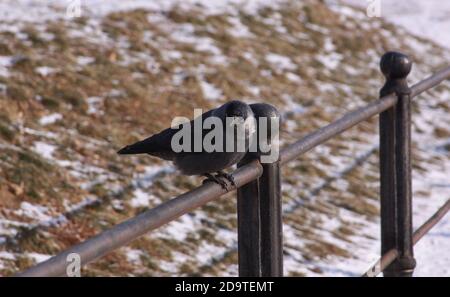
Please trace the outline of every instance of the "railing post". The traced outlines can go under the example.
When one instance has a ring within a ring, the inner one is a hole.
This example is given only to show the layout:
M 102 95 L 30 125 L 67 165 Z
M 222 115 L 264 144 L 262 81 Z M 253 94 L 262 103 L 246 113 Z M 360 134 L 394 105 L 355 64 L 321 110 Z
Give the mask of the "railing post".
M 256 179 L 237 189 L 237 203 L 238 225 L 238 256 L 239 276 L 244 277 L 256 277 L 261 276 L 260 241 L 261 242 L 260 214 L 259 181 L 260 180 Z M 244 166 L 250 159 L 246 158 L 238 164 L 238 167 Z
M 384 270 L 384 276 L 412 276 L 415 265 L 415 260 L 413 255 L 412 226 L 411 166 L 410 151 L 411 147 L 410 90 L 405 79 L 411 70 L 412 64 L 408 56 L 395 52 L 389 52 L 382 56 L 380 64 L 381 70 L 386 78 L 386 82 L 380 92 L 380 97 L 395 93 L 398 99 L 394 106 L 380 114 L 380 180 L 381 184 L 380 193 L 381 215 L 381 255 L 395 247 L 399 252 L 398 258 Z
M 279 137 L 280 115 L 276 108 L 269 104 L 259 103 L 250 105 L 257 121 L 257 137 L 251 145 L 250 151 L 238 165 L 242 166 L 251 160 L 258 159 L 262 162 L 263 174 L 258 180 L 253 181 L 238 189 L 237 195 L 238 215 L 238 246 L 239 276 L 283 276 L 282 217 L 279 155 Z
M 264 277 L 276 277 L 283 276 L 283 259 L 282 226 L 282 212 L 280 174 L 279 160 L 275 162 L 263 164 L 263 173 L 260 179 L 260 205 L 261 227 L 261 275 Z

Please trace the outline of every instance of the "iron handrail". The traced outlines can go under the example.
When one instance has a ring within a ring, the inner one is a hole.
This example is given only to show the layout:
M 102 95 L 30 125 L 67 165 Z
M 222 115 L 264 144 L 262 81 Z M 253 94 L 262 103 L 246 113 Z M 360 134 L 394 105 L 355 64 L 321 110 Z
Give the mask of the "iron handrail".
M 67 256 L 73 253 L 78 254 L 81 260 L 81 266 L 93 261 L 116 249 L 125 245 L 142 235 L 176 219 L 181 216 L 211 201 L 220 197 L 228 192 L 217 184 L 207 183 L 168 201 L 133 218 L 127 220 L 91 238 L 68 249 L 51 258 L 15 275 L 19 276 L 60 276 L 67 272 Z M 398 99 L 393 93 L 370 103 L 365 106 L 348 113 L 339 119 L 307 135 L 298 141 L 282 149 L 280 153 L 280 165 L 283 165 L 333 137 L 349 129 L 359 123 L 390 108 L 396 104 Z M 232 174 L 236 183 L 236 187 L 229 185 L 229 189 L 233 191 L 242 186 L 259 178 L 263 173 L 263 169 L 259 161 L 255 160 L 235 170 Z M 411 87 L 411 97 L 414 97 L 435 86 L 444 80 L 450 78 L 450 66 L 434 74 Z
M 386 110 L 396 104 L 397 98 L 393 93 L 380 99 L 372 102 L 365 106 L 348 113 L 339 119 L 307 135 L 301 139 L 285 148 L 281 152 L 281 164 L 284 164 L 298 157 L 299 155 L 304 153 L 335 136 L 347 130 L 361 122 L 369 118 Z M 411 98 L 415 97 L 427 90 L 437 85 L 446 79 L 450 78 L 450 66 L 441 70 L 411 87 Z

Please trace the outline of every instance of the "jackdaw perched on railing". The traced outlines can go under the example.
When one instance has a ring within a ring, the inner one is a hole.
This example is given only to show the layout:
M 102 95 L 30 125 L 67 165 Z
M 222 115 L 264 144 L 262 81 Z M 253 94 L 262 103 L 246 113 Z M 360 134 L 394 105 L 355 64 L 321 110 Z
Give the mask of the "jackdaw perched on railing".
M 223 170 L 237 163 L 243 159 L 256 135 L 256 122 L 251 108 L 247 104 L 240 101 L 234 100 L 200 115 L 193 120 L 166 129 L 161 132 L 143 140 L 127 146 L 118 151 L 118 154 L 147 154 L 172 161 L 182 174 L 189 175 L 199 175 L 208 177 L 205 181 L 212 181 L 219 184 L 227 190 L 227 182 L 221 178 L 229 180 L 231 184 L 235 185 L 233 178 Z

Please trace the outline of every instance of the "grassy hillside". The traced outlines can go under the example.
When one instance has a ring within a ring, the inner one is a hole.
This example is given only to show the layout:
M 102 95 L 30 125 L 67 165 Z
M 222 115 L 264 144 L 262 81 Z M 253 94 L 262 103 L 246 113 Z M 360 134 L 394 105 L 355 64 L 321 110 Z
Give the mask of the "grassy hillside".
M 359 10 L 345 6 L 329 7 L 321 1 L 290 1 L 275 7 L 263 6 L 253 14 L 237 8 L 226 12 L 211 14 L 201 7 L 174 7 L 168 11 L 136 10 L 115 12 L 105 16 L 15 24 L 15 32 L 4 23 L 0 30 L 0 275 L 10 275 L 200 184 L 201 178 L 180 176 L 165 162 L 147 156 L 125 157 L 116 155 L 116 149 L 168 127 L 174 115 L 192 117 L 194 108 L 209 109 L 229 100 L 238 99 L 248 102 L 269 102 L 278 107 L 284 116 L 282 143 L 289 143 L 337 118 L 345 112 L 375 99 L 383 82 L 377 64 L 384 51 L 395 49 L 411 54 L 415 62 L 411 82 L 420 80 L 449 61 L 450 54 L 433 43 L 414 36 L 379 19 L 369 19 Z M 378 236 L 377 118 L 373 118 L 291 163 L 283 171 L 283 196 L 285 208 L 285 254 L 287 275 L 353 274 L 374 259 Z M 230 194 L 109 255 L 83 269 L 83 275 L 237 275 L 235 195 Z M 445 120 L 450 110 L 450 84 L 446 83 L 414 102 L 414 144 L 415 196 L 424 204 L 438 193 L 426 182 L 434 171 L 434 178 L 445 180 L 450 171 L 448 159 L 450 130 Z M 346 269 L 342 269 L 335 263 L 346 263 Z M 353 253 L 368 250 L 359 257 Z

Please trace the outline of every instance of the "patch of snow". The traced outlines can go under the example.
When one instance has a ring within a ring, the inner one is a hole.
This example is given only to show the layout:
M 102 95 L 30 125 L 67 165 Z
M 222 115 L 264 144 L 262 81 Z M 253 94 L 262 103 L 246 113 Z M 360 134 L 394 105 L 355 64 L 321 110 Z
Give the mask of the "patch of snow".
M 11 56 L 0 56 L 0 76 L 8 77 L 10 74 L 8 68 L 9 67 L 11 67 L 13 62 L 13 57 Z
M 144 0 L 137 0 L 119 1 L 114 5 L 110 5 L 107 1 L 97 0 L 91 0 L 82 6 L 91 13 L 97 15 L 104 15 L 116 11 L 130 10 L 140 8 L 156 11 L 166 11 L 177 5 L 179 9 L 189 8 L 199 6 L 203 8 L 205 12 L 209 14 L 228 13 L 232 14 L 236 13 L 236 8 L 240 8 L 247 13 L 254 14 L 263 6 L 268 6 L 273 7 L 283 1 L 275 0 L 222 0 L 218 1 L 204 0 L 154 0 L 150 1 Z M 57 1 L 60 5 L 66 1 L 62 0 Z
M 331 69 L 336 69 L 343 57 L 342 55 L 338 53 L 332 52 L 333 53 L 325 54 L 320 54 L 316 55 L 316 59 L 326 67 L 326 68 Z
M 333 93 L 337 91 L 337 89 L 334 84 L 317 80 L 315 83 L 317 88 L 319 89 L 322 94 L 328 93 Z
M 167 50 L 169 51 L 164 51 L 161 53 L 164 59 L 168 61 L 174 60 L 178 60 L 182 58 L 183 58 L 183 53 L 179 51 L 173 50 Z
M 215 54 L 217 55 L 210 56 L 207 58 L 209 62 L 216 65 L 220 65 L 225 66 L 229 64 L 229 60 L 227 56 L 220 54 Z
M 136 208 L 141 207 L 146 207 L 150 206 L 151 196 L 149 193 L 143 191 L 142 189 L 138 188 L 134 190 L 133 194 L 133 198 L 129 202 L 131 206 Z
M 35 205 L 25 201 L 21 203 L 20 208 L 14 211 L 14 213 L 20 216 L 24 216 L 32 219 L 42 221 L 46 221 L 52 219 L 52 217 L 47 213 L 49 213 L 49 209 L 47 207 L 39 205 Z
M 356 76 L 360 74 L 361 72 L 361 71 L 350 65 L 345 65 L 343 68 L 347 73 L 348 74 L 352 76 Z
M 258 61 L 251 52 L 244 52 L 243 55 L 243 57 L 254 65 L 258 65 Z
M 443 47 L 450 48 L 450 34 L 448 34 L 450 26 L 450 2 L 439 0 L 426 0 L 428 1 L 418 0 L 400 1 L 394 0 L 381 0 L 381 17 L 387 20 L 403 27 L 410 32 L 419 36 L 430 39 Z M 348 3 L 367 9 L 367 1 L 351 0 L 343 0 L 339 1 L 328 1 L 342 13 L 345 7 L 338 2 Z M 364 13 L 359 12 L 356 14 L 369 21 L 370 19 Z M 352 16 L 356 15 L 355 11 L 349 8 L 345 8 Z
M 221 51 L 215 44 L 215 42 L 212 38 L 196 36 L 195 33 L 195 26 L 191 24 L 187 23 L 179 24 L 175 25 L 170 23 L 168 23 L 162 28 L 166 33 L 170 34 L 170 38 L 175 41 L 181 43 L 189 44 L 193 46 L 197 51 L 210 53 L 214 55 L 221 55 Z
M 107 96 L 112 97 L 118 97 L 126 95 L 124 94 L 126 93 L 122 90 L 115 89 L 111 89 L 107 94 Z
M 255 96 L 259 96 L 261 92 L 261 91 L 260 87 L 252 85 L 248 85 L 247 88 L 247 90 Z
M 47 159 L 53 159 L 53 153 L 56 149 L 56 146 L 43 142 L 39 141 L 35 141 L 32 150 L 43 157 Z
M 293 63 L 291 59 L 288 57 L 273 53 L 270 53 L 265 56 L 266 61 L 270 63 L 276 69 L 281 71 L 288 70 L 292 71 L 297 69 L 297 65 Z
M 318 25 L 317 24 L 309 23 L 305 23 L 305 27 L 311 30 L 325 35 L 329 34 L 329 29 Z
M 200 84 L 203 94 L 204 98 L 211 101 L 215 101 L 219 100 L 222 96 L 223 95 L 221 90 L 217 88 L 212 84 L 209 83 L 204 80 L 202 80 L 201 79 Z
M 195 232 L 200 226 L 199 222 L 193 216 L 189 215 L 184 215 L 176 220 L 171 222 L 165 226 L 161 229 L 161 233 L 169 238 L 173 238 L 179 241 L 185 240 L 187 236 L 190 232 Z
M 90 196 L 80 202 L 77 203 L 72 205 L 65 205 L 65 208 L 67 212 L 74 212 L 87 206 L 93 205 L 94 204 L 98 202 L 98 201 L 99 200 L 94 197 Z
M 272 75 L 272 71 L 268 69 L 262 69 L 260 72 L 260 74 L 264 77 L 271 77 Z
M 285 74 L 288 79 L 293 82 L 300 82 L 302 81 L 300 77 L 296 74 L 291 72 L 289 72 Z
M 332 52 L 336 50 L 336 49 L 331 37 L 329 36 L 327 36 L 324 40 L 324 47 L 323 47 L 325 52 Z
M 82 56 L 78 56 L 77 59 L 77 64 L 81 66 L 85 66 L 94 62 L 95 60 L 95 58 L 94 57 Z
M 146 166 L 144 172 L 145 173 L 138 173 L 133 176 L 133 181 L 132 183 L 135 188 L 147 188 L 151 186 L 156 178 L 160 177 L 162 174 L 173 173 L 175 170 L 175 168 L 171 166 L 161 166 L 155 165 L 153 166 Z
M 38 253 L 32 252 L 30 253 L 26 253 L 26 257 L 27 256 L 31 258 L 37 263 L 39 263 L 47 260 L 52 256 L 50 255 Z
M 327 0 L 328 5 L 329 4 L 330 8 L 337 12 L 342 16 L 354 19 L 361 20 L 367 19 L 368 17 L 364 12 L 349 6 L 345 5 L 344 6 L 345 2 L 358 6 L 366 7 L 362 6 L 368 3 L 367 2 L 361 3 L 363 1 L 355 0 Z
M 39 33 L 39 37 L 44 40 L 46 41 L 50 41 L 54 40 L 55 35 L 51 33 L 43 31 L 40 31 Z
M 113 209 L 116 210 L 120 211 L 124 210 L 124 206 L 125 206 L 123 201 L 121 200 L 112 200 L 111 203 Z
M 172 257 L 174 259 L 176 259 L 176 261 L 171 261 L 171 262 L 163 260 L 158 261 L 158 266 L 164 271 L 168 272 L 172 275 L 177 275 L 179 272 L 179 268 L 180 264 L 187 263 L 187 262 L 192 259 L 185 254 L 184 254 L 177 251 L 171 251 Z
M 183 82 L 186 77 L 186 73 L 180 68 L 176 68 L 174 73 L 172 76 L 172 81 L 173 85 L 178 86 L 182 85 Z
M 0 83 L 0 93 L 5 94 L 6 94 L 7 89 L 7 85 L 6 85 L 2 83 Z
M 16 258 L 15 254 L 10 252 L 4 251 L 0 251 L 0 257 L 1 259 L 10 260 L 15 260 Z
M 221 55 L 221 50 L 215 45 L 215 41 L 211 38 L 205 37 L 197 37 L 195 43 L 195 47 L 197 51 L 204 52 L 208 52 L 214 55 Z
M 33 129 L 26 127 L 22 127 L 21 132 L 26 133 L 32 135 L 43 137 L 50 139 L 56 139 L 58 135 L 55 133 L 47 131 L 41 131 Z
M 45 77 L 57 71 L 55 69 L 51 67 L 45 66 L 40 66 L 42 67 L 37 67 L 35 68 L 35 72 L 39 74 L 44 77 Z
M 151 73 L 156 74 L 159 72 L 160 68 L 160 64 L 152 57 L 147 60 L 146 65 L 147 70 Z
M 143 255 L 143 251 L 141 250 L 136 249 L 126 248 L 125 252 L 128 262 L 135 264 L 139 264 L 141 261 L 141 256 Z
M 218 246 L 206 241 L 202 241 L 195 256 L 196 256 L 196 262 L 200 265 L 206 265 L 210 264 L 210 258 L 208 257 L 203 256 L 205 255 L 216 255 L 223 254 L 227 249 L 226 247 L 222 246 Z
M 239 38 L 247 38 L 255 36 L 250 32 L 250 31 L 247 26 L 243 24 L 238 16 L 232 16 L 228 17 L 228 22 L 233 26 L 227 31 L 233 36 Z
M 418 242 L 414 249 L 417 265 L 413 276 L 439 277 L 450 276 L 450 266 L 446 264 L 450 263 L 450 239 L 450 215 L 448 215 L 434 227 L 422 240 Z
M 17 229 L 21 227 L 27 227 L 28 225 L 27 223 L 23 223 L 18 221 L 8 220 L 9 219 L 0 218 L 0 245 L 2 237 L 7 236 L 13 236 L 17 233 Z
M 305 112 L 306 110 L 306 108 L 300 104 L 294 101 L 294 100 L 291 95 L 287 94 L 283 94 L 285 95 L 281 97 L 285 103 L 285 105 L 283 109 L 286 113 L 295 114 L 301 114 Z
M 286 26 L 285 28 L 282 21 L 282 16 L 280 13 L 276 12 L 269 16 L 269 17 L 262 19 L 262 22 L 267 25 L 274 27 L 275 31 L 282 34 L 288 33 L 287 32 Z
M 40 118 L 39 121 L 40 125 L 44 125 L 43 126 L 47 125 L 52 124 L 62 119 L 64 117 L 59 113 L 52 113 L 54 114 L 47 115 Z
M 103 105 L 104 99 L 105 98 L 94 96 L 94 97 L 90 97 L 86 99 L 88 104 L 88 108 L 87 113 L 90 114 L 94 114 L 103 115 L 104 112 L 99 108 Z

